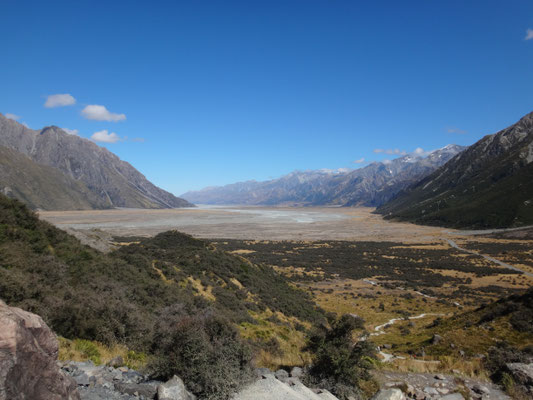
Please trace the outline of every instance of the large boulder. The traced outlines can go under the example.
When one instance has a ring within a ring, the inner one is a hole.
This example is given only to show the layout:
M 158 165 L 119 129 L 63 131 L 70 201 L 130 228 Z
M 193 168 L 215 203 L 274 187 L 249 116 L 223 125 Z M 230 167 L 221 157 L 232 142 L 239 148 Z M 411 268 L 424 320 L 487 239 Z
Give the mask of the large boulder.
M 165 383 L 159 385 L 157 392 L 158 394 L 158 400 L 194 400 L 197 398 L 195 396 L 187 391 L 185 386 L 182 380 L 177 376 L 175 376 Z
M 404 394 L 401 390 L 396 388 L 391 388 L 393 389 L 382 389 L 371 399 L 374 400 L 405 400 L 406 398 Z
M 40 317 L 36 315 L 17 308 L 7 306 L 4 302 L 0 300 L 0 400 L 79 400 L 76 384 L 72 379 L 61 372 L 57 364 L 58 348 L 57 338 Z

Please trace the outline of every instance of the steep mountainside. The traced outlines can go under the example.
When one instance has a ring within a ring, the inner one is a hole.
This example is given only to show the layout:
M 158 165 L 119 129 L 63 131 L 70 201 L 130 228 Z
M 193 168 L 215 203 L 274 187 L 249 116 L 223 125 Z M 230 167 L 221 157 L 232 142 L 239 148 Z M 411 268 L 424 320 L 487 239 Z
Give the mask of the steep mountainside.
M 70 177 L 55 168 L 39 165 L 26 156 L 4 146 L 0 146 L 0 192 L 10 197 L 18 199 L 34 209 L 59 210 L 104 208 L 106 204 L 87 188 L 85 184 Z
M 184 193 L 182 197 L 194 203 L 207 204 L 279 205 L 341 205 L 352 206 L 356 205 L 375 206 L 382 204 L 388 200 L 399 191 L 415 181 L 430 173 L 461 151 L 463 147 L 455 145 L 450 145 L 433 152 L 426 156 L 411 154 L 391 161 L 387 163 L 373 163 L 363 168 L 352 170 L 344 170 L 334 171 L 326 170 L 295 172 L 273 180 L 262 182 L 251 181 L 232 184 L 221 187 L 210 187 L 199 191 Z
M 482 228 L 489 227 L 500 228 L 533 224 L 533 113 L 529 113 L 515 124 L 495 134 L 486 136 L 430 175 L 410 187 L 377 211 L 388 217 L 420 223 L 458 227 L 471 227 Z
M 88 140 L 74 135 L 70 135 L 57 127 L 48 127 L 38 131 L 29 129 L 15 121 L 6 118 L 0 114 L 0 145 L 13 149 L 27 156 L 39 164 L 55 168 L 75 180 L 79 181 L 85 185 L 97 200 L 97 205 L 107 207 L 158 208 L 187 207 L 191 204 L 157 187 L 147 180 L 144 176 L 128 163 L 119 159 L 116 155 Z M 60 209 L 59 205 L 52 204 L 52 209 Z

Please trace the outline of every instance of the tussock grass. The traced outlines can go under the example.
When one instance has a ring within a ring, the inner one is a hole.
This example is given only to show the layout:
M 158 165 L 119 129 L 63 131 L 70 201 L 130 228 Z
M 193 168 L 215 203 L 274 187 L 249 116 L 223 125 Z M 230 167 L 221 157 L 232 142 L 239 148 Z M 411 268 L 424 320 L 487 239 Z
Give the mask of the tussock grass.
M 78 362 L 91 361 L 97 365 L 107 364 L 112 359 L 120 356 L 124 361 L 124 365 L 131 369 L 142 370 L 146 367 L 147 359 L 146 354 L 129 350 L 126 346 L 119 344 L 108 346 L 98 342 L 80 339 L 70 340 L 59 336 L 59 355 L 58 357 L 60 361 L 80 361 Z

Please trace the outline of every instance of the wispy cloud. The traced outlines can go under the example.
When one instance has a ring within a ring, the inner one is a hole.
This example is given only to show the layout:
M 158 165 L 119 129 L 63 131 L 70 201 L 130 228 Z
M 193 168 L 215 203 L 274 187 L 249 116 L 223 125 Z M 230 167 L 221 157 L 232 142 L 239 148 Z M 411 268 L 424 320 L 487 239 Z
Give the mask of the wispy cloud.
M 81 112 L 82 116 L 88 119 L 92 120 L 105 121 L 116 122 L 126 120 L 126 115 L 124 114 L 113 113 L 107 110 L 106 106 L 100 105 L 87 105 Z
M 526 33 L 525 40 L 532 40 L 533 38 L 533 29 L 527 29 Z
M 467 134 L 467 131 L 465 130 L 454 127 L 450 127 L 446 129 L 448 133 L 459 134 L 464 135 L 462 134 Z
M 68 134 L 72 135 L 76 135 L 76 137 L 79 133 L 80 132 L 76 129 L 60 128 Z
M 109 133 L 108 130 L 104 130 L 100 131 L 94 132 L 90 139 L 94 140 L 96 142 L 112 143 L 116 143 L 122 139 L 114 132 Z
M 136 138 L 131 139 L 132 142 L 137 142 L 141 143 L 145 142 L 145 139 L 140 137 Z
M 358 164 L 364 163 L 365 162 L 365 158 L 364 157 L 353 161 L 353 163 Z
M 68 94 L 54 94 L 49 96 L 48 95 L 43 107 L 49 108 L 53 108 L 73 105 L 77 102 L 76 101 L 75 99 L 72 95 Z
M 6 113 L 4 114 L 6 118 L 16 121 L 20 119 L 21 117 L 17 115 L 10 113 Z
M 428 151 L 423 149 L 424 148 L 418 147 L 413 152 L 413 154 L 421 156 L 423 156 L 423 157 L 428 155 L 433 152 L 432 151 Z
M 398 149 L 384 149 L 378 148 L 373 150 L 375 154 L 376 153 L 381 153 L 391 155 L 406 155 L 407 153 L 406 151 Z

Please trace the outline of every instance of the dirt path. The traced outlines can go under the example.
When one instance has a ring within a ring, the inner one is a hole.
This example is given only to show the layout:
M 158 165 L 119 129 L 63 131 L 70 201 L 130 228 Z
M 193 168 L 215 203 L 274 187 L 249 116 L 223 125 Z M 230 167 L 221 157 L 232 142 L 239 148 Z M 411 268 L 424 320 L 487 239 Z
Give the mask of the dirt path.
M 447 241 L 449 245 L 456 249 L 470 254 L 480 256 L 505 268 L 520 272 L 530 277 L 533 277 L 533 273 L 528 272 L 511 265 L 503 262 L 490 256 L 479 253 L 475 251 L 463 248 L 458 245 L 451 239 L 444 238 L 443 240 Z

